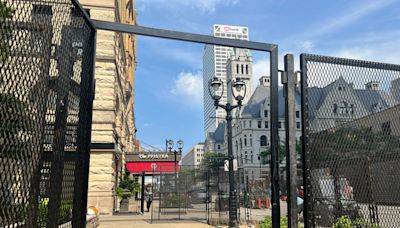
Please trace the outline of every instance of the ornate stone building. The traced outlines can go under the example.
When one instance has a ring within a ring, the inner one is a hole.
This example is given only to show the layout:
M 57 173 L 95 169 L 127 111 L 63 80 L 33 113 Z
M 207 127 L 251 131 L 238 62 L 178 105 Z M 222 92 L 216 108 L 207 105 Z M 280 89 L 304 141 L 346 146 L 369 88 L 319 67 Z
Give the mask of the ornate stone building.
M 134 112 L 134 74 L 136 67 L 136 39 L 134 35 L 117 33 L 113 32 L 99 30 L 97 36 L 96 68 L 95 69 L 95 97 L 93 105 L 92 142 L 90 164 L 88 202 L 88 206 L 94 206 L 98 208 L 100 212 L 106 214 L 111 213 L 117 209 L 118 203 L 115 191 L 117 186 L 118 178 L 124 170 L 125 164 L 125 152 L 135 150 L 135 134 L 136 130 Z M 137 12 L 134 7 L 134 0 L 81 0 L 82 5 L 89 10 L 91 18 L 100 20 L 117 22 L 131 24 L 135 24 Z

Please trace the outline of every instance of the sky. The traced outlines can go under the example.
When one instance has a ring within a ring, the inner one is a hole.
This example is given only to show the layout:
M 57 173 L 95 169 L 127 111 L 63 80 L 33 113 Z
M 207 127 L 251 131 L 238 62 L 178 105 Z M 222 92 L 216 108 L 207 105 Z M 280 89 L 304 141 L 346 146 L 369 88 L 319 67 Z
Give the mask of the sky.
M 298 58 L 301 53 L 308 53 L 400 64 L 400 0 L 340 0 L 330 1 L 310 0 L 304 1 L 272 0 L 136 0 L 136 7 L 138 12 L 137 23 L 142 26 L 209 35 L 214 24 L 235 25 L 249 27 L 249 36 L 251 41 L 273 43 L 279 45 L 279 67 L 283 69 L 283 56 L 289 52 L 295 55 L 295 67 L 299 69 Z M 182 139 L 185 144 L 183 151 L 188 152 L 193 145 L 204 140 L 202 60 L 204 45 L 184 42 L 137 36 L 137 67 L 135 79 L 135 114 L 138 140 L 140 140 L 143 147 L 152 149 L 149 145 L 161 149 L 165 149 L 165 139 L 171 139 L 175 141 Z M 268 74 L 268 54 L 260 52 L 253 52 L 254 86 L 259 76 Z

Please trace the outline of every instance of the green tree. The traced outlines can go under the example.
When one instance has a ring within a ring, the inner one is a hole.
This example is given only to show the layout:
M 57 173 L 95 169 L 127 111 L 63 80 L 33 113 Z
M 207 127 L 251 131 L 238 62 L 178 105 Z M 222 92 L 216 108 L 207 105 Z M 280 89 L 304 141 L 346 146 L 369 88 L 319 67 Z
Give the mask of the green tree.
M 227 159 L 227 156 L 221 153 L 210 152 L 206 152 L 204 155 L 204 157 L 200 165 L 200 169 L 205 170 L 210 170 L 216 172 L 217 172 L 220 166 L 221 168 L 224 164 L 224 160 Z
M 316 133 L 310 136 L 310 144 L 309 149 L 312 159 L 319 161 L 327 161 L 333 158 L 354 158 L 364 156 L 371 156 L 378 155 L 382 156 L 384 154 L 393 153 L 393 149 L 399 148 L 399 142 L 397 137 L 379 132 L 374 132 L 368 128 L 352 128 L 342 128 L 333 130 L 329 130 Z
M 279 144 L 278 150 L 278 154 L 279 162 L 282 163 L 286 158 L 286 146 L 283 144 Z M 271 161 L 266 158 L 271 154 L 271 148 L 267 148 L 269 149 L 260 152 L 262 164 L 266 164 L 270 162 Z M 302 154 L 301 143 L 300 141 L 296 141 L 296 149 L 297 159 L 300 160 L 301 160 Z
M 9 53 L 9 46 L 8 42 L 10 38 L 10 33 L 11 33 L 7 28 L 3 28 L 0 37 L 0 63 L 4 62 L 7 58 Z M 0 2 L 0 22 L 3 23 L 12 18 L 15 11 L 15 10 L 8 6 L 7 6 L 5 2 Z
M 128 190 L 129 191 L 131 196 L 134 195 L 135 192 L 139 192 L 140 190 L 140 184 L 134 180 L 130 178 L 130 173 L 127 169 L 124 175 L 120 177 L 119 184 L 117 190 L 117 196 L 122 199 L 124 190 Z

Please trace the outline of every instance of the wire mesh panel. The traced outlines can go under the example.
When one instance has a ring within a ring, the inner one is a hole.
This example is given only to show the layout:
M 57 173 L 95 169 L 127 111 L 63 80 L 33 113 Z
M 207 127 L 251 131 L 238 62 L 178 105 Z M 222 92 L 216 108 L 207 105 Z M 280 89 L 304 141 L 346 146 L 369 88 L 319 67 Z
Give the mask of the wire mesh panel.
M 310 227 L 331 226 L 341 219 L 349 219 L 354 226 L 365 227 L 400 227 L 400 200 L 398 192 L 400 191 L 400 72 L 400 66 L 396 65 L 329 57 L 304 54 L 301 57 L 302 83 L 303 133 L 306 197 L 306 224 Z
M 73 219 L 77 226 L 83 221 L 82 214 L 85 215 L 85 180 L 88 161 L 91 121 L 93 55 L 94 51 L 94 29 L 88 25 L 80 8 L 68 0 L 16 1 L 0 2 L 0 116 L 0 227 L 43 227 L 70 226 Z
M 165 170 L 174 170 L 174 167 L 160 166 L 155 171 L 159 174 L 157 190 L 154 195 L 156 199 L 153 210 L 153 218 L 161 220 L 172 219 L 181 219 L 196 220 L 206 222 L 206 206 L 207 202 L 206 173 L 199 169 L 193 166 L 181 166 L 177 167 L 177 172 L 165 172 Z

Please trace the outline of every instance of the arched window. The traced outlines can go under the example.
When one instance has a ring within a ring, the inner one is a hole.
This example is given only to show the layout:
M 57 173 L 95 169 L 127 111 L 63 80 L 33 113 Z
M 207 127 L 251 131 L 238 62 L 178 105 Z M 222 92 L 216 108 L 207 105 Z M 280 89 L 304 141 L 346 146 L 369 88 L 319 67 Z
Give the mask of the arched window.
M 250 74 L 248 72 L 248 65 L 246 63 L 246 74 Z
M 247 151 L 245 151 L 245 161 L 246 165 L 248 162 L 248 158 Z
M 239 64 L 236 64 L 236 73 L 239 74 Z
M 238 151 L 238 141 L 236 139 L 236 151 Z
M 244 135 L 244 146 L 247 146 L 247 135 Z
M 241 66 L 241 74 L 244 74 L 244 67 L 242 63 Z
M 242 139 L 240 137 L 240 149 L 242 149 Z
M 264 135 L 263 134 L 260 138 L 260 146 L 267 146 L 267 137 Z
M 241 152 L 240 159 L 240 163 L 243 164 L 243 154 Z
M 253 152 L 251 150 L 251 157 L 250 160 L 251 158 L 251 163 L 253 163 Z

